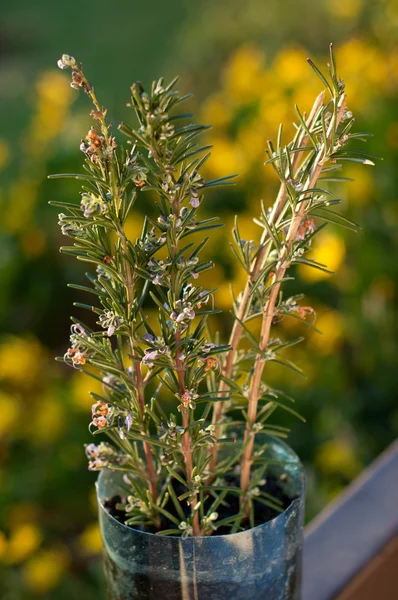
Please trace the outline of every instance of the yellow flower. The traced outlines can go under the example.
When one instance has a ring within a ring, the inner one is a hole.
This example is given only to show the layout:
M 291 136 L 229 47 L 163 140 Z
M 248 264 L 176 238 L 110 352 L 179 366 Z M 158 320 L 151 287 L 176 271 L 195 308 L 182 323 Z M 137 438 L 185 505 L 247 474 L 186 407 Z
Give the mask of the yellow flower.
M 93 523 L 85 528 L 85 529 L 80 537 L 80 543 L 85 553 L 91 555 L 99 554 L 102 549 L 102 542 L 101 535 L 99 527 L 97 523 Z
M 49 143 L 57 137 L 63 128 L 68 109 L 70 105 L 75 98 L 66 78 L 60 73 L 54 70 L 50 70 L 41 74 L 36 84 L 37 96 L 38 101 L 36 111 L 32 122 L 30 126 L 29 137 L 30 141 L 29 145 L 25 147 L 29 153 L 35 156 L 39 153 L 46 151 Z
M 316 458 L 316 462 L 320 470 L 326 475 L 334 474 L 343 476 L 349 479 L 354 478 L 362 469 L 362 465 L 359 459 L 356 455 L 352 445 L 347 439 L 334 439 L 326 442 L 320 447 Z
M 23 573 L 26 584 L 33 593 L 40 594 L 44 594 L 57 586 L 61 579 L 69 563 L 69 557 L 64 549 L 55 549 L 55 548 L 41 551 L 31 558 L 24 567 Z
M 322 333 L 322 335 L 311 329 L 309 333 L 312 344 L 321 352 L 327 354 L 336 349 L 341 342 L 343 335 L 344 322 L 341 314 L 336 311 L 330 310 L 326 310 L 317 316 L 315 325 Z
M 389 67 L 388 62 L 382 53 L 376 48 L 358 39 L 353 38 L 341 46 L 336 51 L 336 60 L 344 69 L 344 80 L 346 84 L 348 92 L 348 105 L 350 110 L 354 109 L 354 113 L 357 108 L 363 112 L 366 108 L 366 104 L 370 101 L 380 97 L 390 85 Z
M 216 300 L 216 304 L 219 309 L 226 310 L 230 310 L 232 306 L 231 286 L 229 282 L 222 282 L 218 287 L 218 289 L 215 295 Z
M 323 229 L 314 239 L 313 248 L 308 257 L 315 260 L 326 267 L 330 271 L 335 272 L 339 269 L 343 261 L 345 254 L 345 245 L 343 239 L 332 231 Z M 315 268 L 299 265 L 299 273 L 301 278 L 306 281 L 317 281 L 329 278 L 329 274 Z
M 31 219 L 38 196 L 37 193 L 37 181 L 28 175 L 24 175 L 17 181 L 11 185 L 8 194 L 7 210 L 3 216 L 3 225 L 9 233 L 14 234 L 26 230 L 27 224 Z
M 17 399 L 5 393 L 0 391 L 0 435 L 3 439 L 5 435 L 11 432 L 14 426 L 17 422 L 20 414 L 20 407 L 19 403 Z
M 237 173 L 242 174 L 246 171 L 248 164 L 247 158 L 244 153 L 242 147 L 230 140 L 221 137 L 219 138 L 212 138 L 211 142 L 214 146 L 211 158 L 209 161 L 207 166 L 211 173 L 215 177 L 221 177 L 227 174 L 233 174 Z
M 4 557 L 6 556 L 7 548 L 8 547 L 7 540 L 5 535 L 1 530 L 0 533 L 0 560 Z
M 349 20 L 358 17 L 363 7 L 363 0 L 328 0 L 328 8 L 331 14 L 336 17 Z
M 226 126 L 230 118 L 230 113 L 231 109 L 228 105 L 227 98 L 220 93 L 213 95 L 205 102 L 202 113 L 202 120 L 206 123 L 211 123 L 213 128 L 220 128 Z
M 273 69 L 278 80 L 287 86 L 294 87 L 301 83 L 304 79 L 308 79 L 310 73 L 306 59 L 308 54 L 305 50 L 299 47 L 289 47 L 282 50 L 276 57 L 273 64 Z
M 34 337 L 24 338 L 10 335 L 3 338 L 0 343 L 0 381 L 4 380 L 16 386 L 23 388 L 28 388 L 37 380 L 46 360 L 46 352 L 39 342 Z
M 234 99 L 242 100 L 246 103 L 258 94 L 257 90 L 263 68 L 264 56 L 260 49 L 250 45 L 244 45 L 234 54 L 226 68 L 224 76 L 225 87 Z
M 40 546 L 42 538 L 39 528 L 34 523 L 23 523 L 16 526 L 12 532 L 9 540 L 6 559 L 10 564 L 14 564 L 22 562 L 36 550 Z
M 242 149 L 246 159 L 253 163 L 254 163 L 266 160 L 265 151 L 266 139 L 264 131 L 260 128 L 255 128 L 251 126 L 240 131 L 238 135 L 237 142 Z M 239 171 L 241 174 L 241 169 L 239 166 Z
M 136 239 L 140 237 L 142 232 L 143 219 L 137 219 L 137 217 L 130 216 L 125 223 L 124 228 L 127 238 L 134 243 Z
M 36 403 L 34 412 L 30 420 L 28 428 L 30 439 L 41 444 L 47 444 L 59 438 L 64 428 L 67 421 L 67 417 L 65 407 L 61 398 L 53 397 L 46 397 Z

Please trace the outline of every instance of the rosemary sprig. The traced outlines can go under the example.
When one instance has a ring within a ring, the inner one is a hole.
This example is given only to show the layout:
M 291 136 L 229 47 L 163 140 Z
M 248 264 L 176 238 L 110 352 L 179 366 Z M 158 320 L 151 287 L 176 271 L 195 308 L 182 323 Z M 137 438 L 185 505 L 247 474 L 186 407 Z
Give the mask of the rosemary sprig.
M 302 305 L 300 294 L 285 298 L 282 285 L 292 278 L 291 265 L 302 264 L 323 270 L 327 267 L 305 256 L 322 227 L 317 219 L 355 229 L 355 224 L 331 209 L 338 202 L 321 186 L 340 162 L 351 161 L 373 164 L 371 157 L 348 147 L 350 139 L 362 139 L 361 134 L 351 134 L 354 119 L 347 109 L 343 82 L 338 78 L 332 49 L 328 78 L 309 61 L 326 89 L 318 95 L 307 118 L 296 106 L 297 121 L 295 137 L 283 146 L 283 127 L 279 128 L 276 147 L 268 141 L 267 162 L 279 176 L 280 186 L 274 205 L 268 210 L 262 202 L 255 223 L 260 227 L 258 244 L 241 239 L 238 218 L 233 229 L 232 249 L 239 265 L 248 273 L 245 288 L 233 301 L 233 322 L 228 344 L 212 337 L 209 319 L 218 312 L 212 305 L 213 290 L 205 290 L 195 282 L 214 263 L 200 258 L 211 230 L 220 226 L 215 217 L 200 220 L 199 215 L 206 189 L 233 183 L 231 175 L 207 182 L 200 173 L 210 155 L 208 146 L 197 143 L 206 126 L 186 121 L 192 116 L 177 111 L 186 98 L 175 89 L 177 78 L 166 86 L 161 78 L 147 92 L 139 82 L 132 85 L 130 106 L 139 125 L 135 128 L 122 122 L 117 129 L 127 137 L 127 148 L 118 144 L 92 86 L 74 58 L 64 54 L 58 65 L 72 70 L 72 88 L 84 90 L 95 107 L 90 113 L 95 123 L 81 143 L 85 172 L 62 175 L 82 182 L 80 204 L 52 202 L 64 211 L 59 216 L 61 231 L 73 241 L 61 251 L 89 264 L 88 285 L 70 285 L 80 291 L 90 293 L 93 304 L 74 303 L 97 316 L 97 329 L 73 317 L 69 348 L 61 360 L 102 382 L 102 394 L 94 393 L 90 430 L 95 436 L 106 434 L 112 443 L 88 444 L 86 451 L 92 471 L 107 468 L 123 471 L 128 496 L 125 503 L 128 523 L 138 527 L 153 526 L 162 535 L 209 535 L 221 527 L 229 527 L 232 533 L 255 523 L 256 501 L 281 511 L 280 502 L 261 488 L 268 462 L 262 455 L 267 444 L 255 436 L 260 432 L 286 437 L 288 430 L 268 422 L 278 407 L 300 418 L 289 397 L 267 385 L 263 378 L 267 362 L 275 362 L 301 374 L 283 352 L 304 338 L 284 341 L 272 336 L 273 325 L 289 315 L 314 328 L 315 313 L 311 307 Z M 142 220 L 142 234 L 135 240 L 128 239 L 126 223 L 142 200 L 151 206 Z M 240 497 L 237 514 L 221 513 L 232 494 Z M 172 396 L 175 410 L 166 415 L 163 398 Z M 247 325 L 253 319 L 261 319 L 258 338 Z M 155 324 L 148 319 L 148 308 L 158 311 Z M 236 444 L 236 425 L 245 434 Z M 248 349 L 241 349 L 241 339 L 248 341 Z

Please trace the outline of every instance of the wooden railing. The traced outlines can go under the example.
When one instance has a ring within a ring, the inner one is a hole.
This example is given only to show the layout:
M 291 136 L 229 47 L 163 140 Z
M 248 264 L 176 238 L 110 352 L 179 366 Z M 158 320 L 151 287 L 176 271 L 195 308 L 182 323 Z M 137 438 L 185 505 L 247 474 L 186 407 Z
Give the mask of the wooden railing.
M 384 453 L 335 501 L 324 510 L 306 529 L 303 559 L 303 591 L 302 600 L 398 600 L 398 440 Z

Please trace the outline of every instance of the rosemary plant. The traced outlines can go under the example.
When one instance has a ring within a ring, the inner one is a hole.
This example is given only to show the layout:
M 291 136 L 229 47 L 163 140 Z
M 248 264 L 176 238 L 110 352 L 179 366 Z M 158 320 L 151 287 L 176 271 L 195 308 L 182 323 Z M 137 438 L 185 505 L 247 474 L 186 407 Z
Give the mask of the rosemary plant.
M 261 205 L 255 222 L 259 227 L 258 243 L 242 240 L 237 218 L 231 245 L 238 264 L 248 273 L 246 287 L 232 302 L 233 324 L 228 344 L 212 336 L 208 321 L 215 312 L 213 290 L 204 290 L 197 282 L 201 273 L 214 265 L 200 257 L 207 240 L 206 232 L 220 226 L 216 217 L 200 219 L 200 210 L 206 189 L 232 183 L 232 176 L 206 182 L 201 173 L 211 147 L 198 145 L 198 137 L 207 127 L 187 122 L 192 115 L 178 113 L 179 105 L 188 98 L 175 90 L 176 79 L 166 86 L 160 78 L 147 93 L 140 82 L 132 85 L 131 108 L 139 124 L 135 129 L 122 122 L 118 128 L 127 138 L 127 147 L 118 145 L 92 87 L 75 58 L 63 54 L 58 67 L 72 69 L 72 88 L 82 89 L 92 100 L 94 124 L 79 147 L 84 156 L 84 173 L 52 175 L 82 180 L 81 203 L 51 202 L 64 211 L 58 216 L 62 232 L 74 242 L 60 250 L 92 265 L 88 286 L 70 285 L 95 297 L 93 304 L 74 303 L 98 316 L 95 329 L 72 317 L 70 346 L 62 360 L 102 382 L 103 394 L 94 393 L 90 430 L 95 436 L 106 434 L 110 441 L 85 446 L 90 470 L 123 470 L 127 501 L 121 508 L 127 512 L 127 524 L 166 535 L 209 535 L 222 528 L 234 532 L 254 525 L 256 510 L 262 503 L 281 511 L 280 501 L 262 489 L 268 461 L 262 457 L 267 442 L 261 441 L 254 451 L 255 436 L 259 431 L 285 437 L 288 429 L 268 422 L 277 407 L 299 416 L 290 405 L 291 399 L 263 382 L 264 366 L 273 361 L 299 372 L 282 351 L 303 339 L 284 341 L 271 335 L 273 326 L 286 316 L 294 317 L 311 326 L 315 311 L 301 304 L 301 296 L 284 297 L 281 284 L 291 278 L 290 267 L 300 263 L 323 271 L 326 267 L 307 257 L 313 238 L 329 221 L 356 230 L 356 225 L 332 209 L 338 203 L 323 186 L 325 181 L 345 180 L 337 174 L 344 160 L 372 164 L 367 154 L 346 148 L 350 139 L 365 140 L 367 133 L 350 133 L 355 119 L 347 109 L 343 81 L 338 78 L 331 47 L 328 79 L 309 61 L 324 86 L 307 117 L 297 109 L 296 135 L 287 145 L 282 143 L 282 125 L 275 146 L 268 141 L 267 162 L 275 170 L 281 183 L 278 195 L 272 207 Z M 137 240 L 127 239 L 125 224 L 140 199 L 151 204 Z M 258 338 L 250 332 L 247 323 L 255 319 L 260 323 Z M 172 396 L 175 410 L 167 415 L 164 398 Z M 156 324 L 148 322 L 147 308 L 158 310 Z M 233 514 L 218 515 L 235 498 Z M 239 424 L 244 434 L 235 438 Z M 239 345 L 245 338 L 245 350 Z

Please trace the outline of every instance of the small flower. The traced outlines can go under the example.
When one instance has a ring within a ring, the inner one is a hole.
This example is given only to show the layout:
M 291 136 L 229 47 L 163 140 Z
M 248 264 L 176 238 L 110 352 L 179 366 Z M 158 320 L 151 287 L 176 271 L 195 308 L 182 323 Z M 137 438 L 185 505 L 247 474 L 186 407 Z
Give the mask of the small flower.
M 257 433 L 261 431 L 263 429 L 264 425 L 261 423 L 254 423 L 252 427 L 252 431 L 255 433 Z
M 61 58 L 57 62 L 58 67 L 63 70 L 69 68 L 69 67 L 74 68 L 76 68 L 76 62 L 75 58 L 66 54 L 63 54 Z
M 169 441 L 175 442 L 177 440 L 177 436 L 184 434 L 184 429 L 178 425 L 175 420 L 175 417 L 172 413 L 168 422 L 167 423 L 167 427 L 162 424 L 158 427 L 159 435 L 159 439 Z
M 216 344 L 211 342 L 209 342 L 204 344 L 201 350 L 202 350 L 202 352 L 206 354 L 207 353 L 214 349 L 216 346 Z
M 65 354 L 64 356 L 64 360 L 66 361 L 71 360 L 74 367 L 78 369 L 78 366 L 84 365 L 86 362 L 86 358 L 84 353 L 82 352 L 77 348 L 69 348 Z
M 164 141 L 173 136 L 175 131 L 174 126 L 170 123 L 163 123 L 161 127 L 160 134 L 160 138 L 158 138 L 162 141 Z
M 312 307 L 308 306 L 298 306 L 297 312 L 300 318 L 305 319 L 306 319 L 307 315 L 313 314 L 315 318 L 315 311 Z
M 118 416 L 118 432 L 119 436 L 123 441 L 125 438 L 125 431 L 129 432 L 131 428 L 132 424 L 132 416 L 129 412 L 126 417 L 125 413 Z
M 106 417 L 109 413 L 109 409 L 108 405 L 104 402 L 100 401 L 92 405 L 92 416 L 102 416 Z
M 214 357 L 212 356 L 205 358 L 205 372 L 207 372 L 211 370 L 214 370 L 218 368 L 219 364 L 218 360 Z
M 117 331 L 124 322 L 123 317 L 118 316 L 112 311 L 106 310 L 99 318 L 99 323 L 103 328 L 107 329 L 107 336 L 110 337 Z
M 186 390 L 181 397 L 181 399 L 185 408 L 187 408 L 192 398 L 192 395 L 190 391 Z
M 181 536 L 183 539 L 188 537 L 188 536 L 192 535 L 193 531 L 193 530 L 192 526 L 188 523 L 184 521 L 183 521 L 179 524 L 178 528 L 182 531 L 182 536 Z
M 91 128 L 88 133 L 86 137 L 87 142 L 88 146 L 85 151 L 90 154 L 94 154 L 98 152 L 103 146 L 105 141 L 104 137 L 99 135 L 95 128 Z
M 150 368 L 153 367 L 154 363 L 153 361 L 158 357 L 158 351 L 156 350 L 151 349 L 147 349 L 146 348 L 144 357 L 142 359 L 142 364 Z
M 306 240 L 305 239 L 308 235 L 314 232 L 316 228 L 315 223 L 313 219 L 305 219 L 300 225 L 297 232 L 296 239 L 298 241 Z
M 107 419 L 103 416 L 96 416 L 92 419 L 92 423 L 99 429 L 101 429 L 103 428 L 108 424 Z
M 85 446 L 86 455 L 89 461 L 89 470 L 94 471 L 100 470 L 104 468 L 111 468 L 117 466 L 123 466 L 128 460 L 128 456 L 119 452 L 109 444 L 105 442 L 101 442 L 98 446 L 95 444 L 89 444 Z
M 74 89 L 78 90 L 80 87 L 84 87 L 85 81 L 82 75 L 79 71 L 76 70 L 72 72 L 72 80 L 70 84 L 70 86 Z
M 147 180 L 147 176 L 145 172 L 143 171 L 139 171 L 139 172 L 133 175 L 133 181 L 137 187 L 143 187 L 145 184 Z
M 106 202 L 101 198 L 92 193 L 83 193 L 81 199 L 80 205 L 82 210 L 85 217 L 88 217 L 94 214 L 105 214 L 108 210 L 108 206 Z
M 177 393 L 177 397 L 181 400 L 181 403 L 177 408 L 180 412 L 189 408 L 193 410 L 197 407 L 195 401 L 197 397 L 198 399 L 198 395 L 195 390 L 190 390 L 186 389 L 183 393 L 182 395 Z
M 106 114 L 106 110 L 103 109 L 99 111 L 93 110 L 91 111 L 90 116 L 97 120 L 101 120 L 105 118 Z
M 88 335 L 87 334 L 86 331 L 81 324 L 77 323 L 74 323 L 71 327 L 71 333 L 75 335 L 84 336 Z
M 125 425 L 128 431 L 130 431 L 132 424 L 132 416 L 129 412 L 125 419 Z
M 58 214 L 59 221 L 58 222 L 61 228 L 61 232 L 63 235 L 84 237 L 85 233 L 84 231 L 78 222 L 71 220 L 74 218 L 69 217 L 63 213 Z
M 195 318 L 196 314 L 191 304 L 180 299 L 176 301 L 175 307 L 175 311 L 174 309 L 170 316 L 171 320 L 175 324 L 177 329 L 180 329 L 182 324 L 182 329 L 186 329 L 190 320 L 192 320 Z
M 191 206 L 194 208 L 198 208 L 200 204 L 199 198 L 197 195 L 191 194 L 190 201 Z
M 153 343 L 154 342 L 156 338 L 152 335 L 148 333 L 143 336 L 143 339 L 149 343 Z
M 218 518 L 218 513 L 216 512 L 212 512 L 211 514 L 206 517 L 205 517 L 201 520 L 202 528 L 205 530 L 212 530 L 216 532 L 217 528 L 214 523 Z

